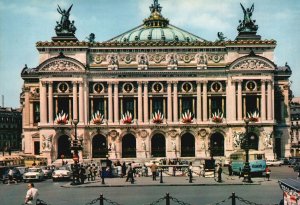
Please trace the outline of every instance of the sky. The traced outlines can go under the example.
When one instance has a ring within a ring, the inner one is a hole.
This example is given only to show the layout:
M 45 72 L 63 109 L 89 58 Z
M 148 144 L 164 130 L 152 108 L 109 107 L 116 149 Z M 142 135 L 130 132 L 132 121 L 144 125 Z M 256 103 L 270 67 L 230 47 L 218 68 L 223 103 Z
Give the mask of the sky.
M 4 95 L 5 99 L 4 107 L 20 108 L 20 95 L 23 83 L 20 74 L 25 64 L 30 68 L 38 66 L 38 53 L 34 43 L 41 41 L 51 41 L 51 37 L 55 36 L 55 22 L 60 20 L 60 15 L 57 11 L 57 4 L 63 9 L 68 9 L 73 4 L 69 20 L 75 20 L 75 26 L 77 27 L 76 36 L 80 41 L 87 41 L 86 37 L 91 33 L 95 33 L 97 41 L 102 42 L 110 39 L 141 24 L 144 18 L 150 15 L 149 7 L 154 0 L 0 0 L 0 95 Z M 294 95 L 300 97 L 300 0 L 158 0 L 162 7 L 162 15 L 169 19 L 171 24 L 177 26 L 209 41 L 216 41 L 218 31 L 223 32 L 228 39 L 234 40 L 238 33 L 236 29 L 238 25 L 238 21 L 244 18 L 240 3 L 246 8 L 250 8 L 253 2 L 255 7 L 252 19 L 254 19 L 259 27 L 257 34 L 268 40 L 274 39 L 278 42 L 275 51 L 275 64 L 282 67 L 287 61 L 293 73 L 290 79 Z

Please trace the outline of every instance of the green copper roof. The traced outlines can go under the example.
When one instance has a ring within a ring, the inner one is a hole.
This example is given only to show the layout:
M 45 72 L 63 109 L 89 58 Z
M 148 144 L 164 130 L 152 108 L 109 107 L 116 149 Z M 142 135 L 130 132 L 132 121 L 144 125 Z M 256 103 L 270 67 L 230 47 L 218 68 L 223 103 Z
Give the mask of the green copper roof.
M 158 4 L 158 0 L 154 0 L 154 4 L 151 5 L 150 9 L 151 13 L 149 17 L 144 20 L 144 24 L 137 27 L 107 41 L 110 42 L 138 42 L 157 41 L 172 42 L 170 41 L 179 42 L 190 42 L 201 41 L 201 42 L 206 41 L 199 37 L 179 28 L 169 24 L 169 20 L 163 17 L 161 13 L 162 7 Z

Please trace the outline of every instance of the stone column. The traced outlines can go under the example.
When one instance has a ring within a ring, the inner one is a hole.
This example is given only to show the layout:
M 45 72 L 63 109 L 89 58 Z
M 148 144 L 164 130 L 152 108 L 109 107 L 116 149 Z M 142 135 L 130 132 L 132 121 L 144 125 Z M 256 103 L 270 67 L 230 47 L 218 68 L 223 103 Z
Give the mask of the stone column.
M 196 107 L 197 111 L 197 122 L 201 122 L 202 121 L 201 110 L 201 103 L 202 105 L 201 100 L 201 82 L 199 81 L 197 81 L 197 109 Z
M 138 84 L 138 122 L 139 124 L 143 122 L 143 109 L 142 104 L 143 106 L 142 90 L 142 82 L 137 82 Z
M 229 78 L 227 82 L 226 93 L 226 118 L 230 121 L 236 121 L 236 82 L 232 80 Z
M 264 121 L 266 120 L 266 80 L 261 80 L 261 120 Z
M 113 122 L 113 104 L 112 100 L 113 102 L 112 95 L 112 82 L 108 82 L 108 111 L 109 109 L 108 114 L 108 122 L 111 123 Z
M 47 97 L 46 82 L 41 81 L 43 82 L 41 82 L 40 95 L 40 114 L 41 124 L 46 124 L 47 122 Z
M 174 105 L 173 110 L 173 116 L 174 122 L 176 122 L 177 124 L 178 120 L 178 86 L 177 88 L 178 82 L 176 81 L 174 82 L 173 83 L 173 107 Z
M 84 122 L 84 95 L 83 82 L 79 82 L 79 123 L 83 124 Z
M 29 95 L 30 93 L 30 89 L 29 87 L 25 87 L 24 89 L 25 95 L 25 106 L 22 114 L 24 119 L 23 124 L 25 126 L 29 126 L 30 120 L 30 99 Z
M 171 82 L 167 82 L 168 87 L 167 87 L 168 103 L 168 110 L 167 108 L 168 112 L 168 116 L 167 120 L 168 122 L 172 122 L 172 86 L 171 88 L 172 84 Z
M 242 121 L 242 80 L 238 80 L 237 83 L 238 81 L 238 97 L 237 95 L 238 100 L 237 98 L 238 104 L 238 110 L 237 108 L 238 114 L 238 121 Z
M 114 121 L 115 123 L 119 123 L 119 101 L 118 90 L 118 86 L 119 82 L 115 82 L 114 85 Z
M 52 124 L 53 124 L 53 82 L 49 82 L 48 85 L 48 113 L 49 123 Z
M 85 124 L 89 124 L 88 123 L 90 119 L 89 104 L 89 82 L 87 81 L 85 81 L 84 86 L 84 107 L 85 121 L 84 119 Z
M 77 119 L 78 121 L 78 112 L 77 114 L 78 107 L 77 92 L 77 82 L 73 82 L 73 119 Z
M 272 120 L 272 81 L 268 81 L 268 86 L 267 90 L 268 89 L 267 104 L 267 118 L 268 120 Z
M 206 121 L 208 120 L 207 109 L 207 83 L 208 83 L 207 81 L 203 81 L 203 121 L 207 122 Z
M 144 82 L 144 122 L 147 123 L 149 122 L 148 105 L 148 82 Z

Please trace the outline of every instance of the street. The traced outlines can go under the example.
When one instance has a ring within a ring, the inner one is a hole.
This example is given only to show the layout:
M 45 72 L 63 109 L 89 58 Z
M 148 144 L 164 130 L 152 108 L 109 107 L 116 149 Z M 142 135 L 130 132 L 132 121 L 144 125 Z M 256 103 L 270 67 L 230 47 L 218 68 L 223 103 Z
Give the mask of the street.
M 157 184 L 159 186 L 131 186 L 129 182 L 126 187 L 78 187 L 66 188 L 60 186 L 67 184 L 67 182 L 56 182 L 54 183 L 50 180 L 34 183 L 39 190 L 39 198 L 52 205 L 83 205 L 88 203 L 97 198 L 102 193 L 104 197 L 112 201 L 122 204 L 134 205 L 149 204 L 164 196 L 167 192 L 173 197 L 181 201 L 194 205 L 199 204 L 203 205 L 208 204 L 215 204 L 227 199 L 234 191 L 236 195 L 252 202 L 263 204 L 278 204 L 282 198 L 282 192 L 278 185 L 278 179 L 287 178 L 296 178 L 297 174 L 290 168 L 286 166 L 280 167 L 271 167 L 272 172 L 271 177 L 271 181 L 266 181 L 263 179 L 259 179 L 262 183 L 259 185 L 232 185 L 220 184 L 212 185 L 190 186 L 160 186 L 158 179 Z M 1 184 L 0 189 L 1 205 L 18 205 L 22 203 L 26 192 L 26 184 L 24 183 L 5 185 Z M 186 184 L 189 184 L 185 177 L 178 177 L 178 180 L 186 180 Z M 226 202 L 220 204 L 231 204 L 231 200 L 227 200 Z M 165 204 L 164 200 L 157 204 Z M 109 182 L 110 178 L 105 180 Z M 171 204 L 176 204 L 175 202 L 171 202 Z M 95 204 L 99 204 L 98 200 Z M 125 181 L 125 179 L 121 179 L 120 180 Z M 104 204 L 108 204 L 106 201 Z

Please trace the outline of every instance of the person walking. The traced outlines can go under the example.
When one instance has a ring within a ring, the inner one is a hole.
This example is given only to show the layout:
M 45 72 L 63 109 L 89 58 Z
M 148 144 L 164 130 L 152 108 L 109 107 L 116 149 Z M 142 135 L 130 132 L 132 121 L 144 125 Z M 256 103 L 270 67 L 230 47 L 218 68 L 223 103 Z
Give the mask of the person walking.
M 127 172 L 127 176 L 126 181 L 127 183 L 130 178 L 130 181 L 133 185 L 134 180 L 133 175 L 133 170 L 130 162 L 128 165 Z
M 122 169 L 121 178 L 123 178 L 126 174 L 126 164 L 124 161 L 122 165 Z
M 232 175 L 233 170 L 232 172 L 232 166 L 230 161 L 228 167 L 229 176 L 233 176 Z
M 29 183 L 27 186 L 28 190 L 26 194 L 24 204 L 36 204 L 36 200 L 39 193 L 38 194 L 38 189 L 34 188 L 34 184 L 33 183 Z
M 156 181 L 156 176 L 158 167 L 154 161 L 153 163 L 150 167 L 152 173 L 152 177 L 153 181 Z
M 83 165 L 81 165 L 79 174 L 80 176 L 80 180 L 81 184 L 84 184 L 85 177 L 85 173 L 86 171 Z
M 270 176 L 271 170 L 267 165 L 266 167 L 266 171 L 265 169 L 266 175 L 266 177 L 269 182 L 270 180 Z

